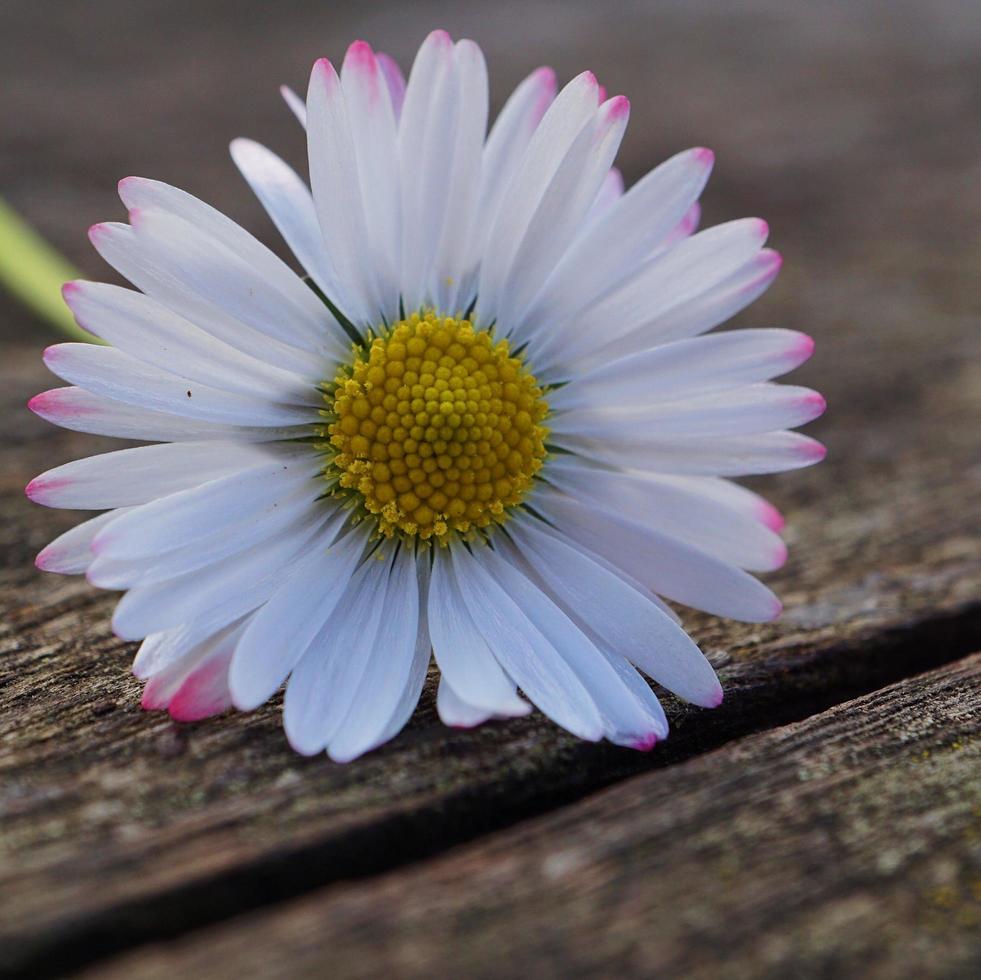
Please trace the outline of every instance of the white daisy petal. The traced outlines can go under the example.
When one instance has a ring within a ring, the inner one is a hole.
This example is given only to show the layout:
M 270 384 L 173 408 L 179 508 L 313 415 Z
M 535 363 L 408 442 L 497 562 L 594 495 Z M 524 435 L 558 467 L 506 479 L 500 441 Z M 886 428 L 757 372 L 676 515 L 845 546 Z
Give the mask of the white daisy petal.
M 753 258 L 763 246 L 767 233 L 767 224 L 756 219 L 741 219 L 698 233 L 644 265 L 622 284 L 568 321 L 554 325 L 551 357 L 539 353 L 536 363 L 540 372 L 549 378 L 631 335 L 642 331 L 660 315 L 690 302 L 730 276 Z M 656 342 L 648 329 L 649 346 Z
M 520 521 L 513 532 L 516 543 L 534 569 L 565 609 L 595 635 L 653 679 L 677 695 L 695 703 L 711 707 L 721 701 L 721 688 L 711 666 L 696 645 L 682 629 L 641 593 L 595 562 L 559 534 L 537 521 L 527 519 Z
M 595 76 L 585 71 L 570 82 L 550 105 L 531 139 L 502 195 L 501 204 L 488 234 L 481 267 L 476 314 L 477 321 L 485 324 L 494 322 L 505 299 L 503 292 L 507 276 L 531 222 L 553 177 L 582 131 L 595 120 L 599 91 Z
M 346 335 L 331 313 L 303 281 L 272 253 L 247 236 L 243 241 L 226 240 L 207 224 L 195 225 L 187 218 L 168 212 L 135 208 L 130 210 L 131 226 L 149 254 L 158 258 L 163 268 L 202 298 L 260 332 L 267 333 L 296 348 L 336 361 L 346 356 L 348 347 Z
M 617 167 L 611 167 L 603 181 L 599 191 L 583 223 L 580 235 L 584 234 L 590 227 L 593 221 L 599 218 L 623 196 L 625 189 L 623 175 Z
M 31 399 L 27 407 L 38 416 L 67 429 L 118 438 L 163 442 L 180 441 L 223 441 L 234 439 L 241 443 L 257 443 L 308 437 L 311 433 L 309 426 L 281 427 L 223 425 L 151 410 L 140 406 L 130 406 L 76 387 L 64 387 L 43 392 Z
M 197 721 L 225 711 L 231 706 L 227 682 L 228 664 L 242 625 L 236 623 L 191 646 L 179 658 L 174 658 L 151 675 L 145 687 L 142 701 L 143 707 L 149 710 L 167 708 L 173 719 L 181 721 Z
M 416 561 L 416 568 L 418 595 L 418 622 L 413 655 L 407 680 L 389 719 L 380 741 L 385 742 L 401 730 L 409 719 L 418 702 L 425 683 L 428 669 L 432 654 L 432 646 L 428 625 L 428 595 L 430 576 L 430 568 L 428 557 Z
M 522 160 L 531 138 L 556 95 L 556 78 L 552 69 L 543 67 L 536 70 L 519 85 L 506 102 L 490 130 L 484 149 L 478 208 L 478 218 L 473 227 L 467 267 L 476 268 L 484 253 L 486 242 L 504 194 Z
M 659 396 L 646 404 L 633 400 L 624 405 L 617 402 L 558 413 L 549 421 L 557 442 L 567 433 L 588 440 L 609 440 L 614 444 L 632 445 L 652 434 L 657 438 L 738 436 L 756 434 L 805 424 L 822 414 L 825 407 L 824 399 L 812 390 L 796 386 L 761 383 L 662 401 Z
M 130 512 L 128 507 L 106 512 L 81 523 L 53 540 L 39 553 L 34 563 L 40 570 L 61 574 L 82 574 L 88 569 L 94 557 L 91 548 L 92 539 L 107 523 L 122 514 Z
M 368 557 L 350 580 L 347 590 L 331 617 L 297 664 L 288 682 L 284 702 L 284 726 L 291 745 L 301 754 L 310 755 L 324 750 L 338 729 L 351 706 L 353 697 L 379 635 L 389 581 L 389 571 L 387 564 Z
M 350 585 L 353 573 L 363 554 L 366 542 L 363 534 L 355 529 L 334 542 L 328 533 L 290 572 L 248 626 L 233 659 L 230 678 L 233 700 L 240 709 L 249 710 L 265 702 L 280 686 L 320 632 Z
M 481 165 L 488 110 L 488 84 L 486 66 L 480 49 L 471 41 L 463 40 L 455 45 L 453 53 L 455 74 L 459 91 L 458 121 L 455 128 L 451 175 L 445 191 L 448 220 L 444 221 L 439 245 L 435 255 L 429 292 L 438 308 L 447 311 L 462 312 L 472 298 L 468 293 L 477 271 L 468 265 L 468 249 L 477 215 Z
M 469 704 L 454 689 L 445 676 L 441 674 L 438 686 L 436 703 L 438 716 L 446 726 L 458 728 L 471 728 L 476 727 L 491 719 L 503 720 L 515 717 L 523 717 L 531 712 L 532 705 L 516 696 L 506 713 L 498 713 Z
M 546 187 L 517 249 L 503 286 L 503 294 L 497 308 L 497 317 L 517 345 L 522 345 L 528 338 L 523 314 L 566 250 L 566 243 L 587 213 L 618 150 L 629 116 L 629 101 L 619 95 L 600 106 L 591 125 L 584 128 L 574 141 Z
M 517 695 L 515 682 L 509 678 L 495 656 L 491 647 L 475 626 L 467 601 L 461 592 L 456 571 L 448 555 L 440 551 L 434 557 L 428 604 L 428 620 L 434 655 L 442 676 L 446 677 L 458 696 L 476 709 L 486 711 L 488 715 L 517 716 L 530 709 Z
M 509 562 L 493 551 L 482 559 L 482 563 L 512 598 L 516 605 L 577 676 L 603 719 L 605 737 L 618 744 L 632 745 L 665 736 L 666 729 L 652 726 L 652 719 L 646 708 L 623 681 L 617 669 L 567 615 L 551 599 Z
M 208 442 L 136 447 L 77 460 L 47 471 L 30 482 L 26 492 L 32 501 L 51 507 L 97 510 L 138 505 L 268 461 L 269 453 L 249 444 Z
M 115 521 L 101 532 L 95 542 L 95 550 L 101 556 L 115 560 L 146 559 L 158 553 L 192 544 L 292 495 L 305 487 L 308 491 L 307 499 L 311 504 L 318 489 L 312 479 L 318 471 L 317 460 L 301 449 L 292 452 L 278 451 L 228 475 L 210 479 L 193 487 L 162 496 Z
M 454 156 L 461 109 L 461 90 L 452 40 L 444 31 L 434 31 L 426 39 L 418 53 L 409 76 L 399 127 L 399 140 L 403 225 L 401 283 L 405 311 L 417 310 L 426 301 L 438 246 L 441 241 L 448 207 L 447 189 L 452 181 Z
M 540 292 L 523 316 L 521 323 L 549 323 L 573 317 L 587 305 L 629 275 L 678 224 L 702 191 L 711 170 L 713 157 L 709 150 L 695 149 L 677 155 L 652 171 L 625 195 L 609 205 L 573 243 L 546 282 L 540 284 Z M 547 346 L 549 335 L 547 331 L 534 338 L 537 345 Z
M 314 513 L 295 524 L 288 533 L 201 570 L 132 589 L 121 598 L 113 617 L 113 630 L 123 639 L 135 640 L 184 624 L 191 624 L 204 634 L 217 630 L 257 607 L 270 596 L 295 558 L 329 523 L 320 514 Z
M 167 706 L 170 717 L 176 721 L 187 722 L 199 721 L 225 712 L 233 706 L 229 692 L 227 679 L 229 665 L 234 647 L 234 637 L 222 639 L 202 662 L 198 663 L 184 678 L 176 691 L 171 697 Z
M 458 728 L 473 728 L 494 717 L 494 712 L 468 704 L 457 694 L 447 680 L 445 675 L 441 675 L 438 686 L 437 695 L 437 712 L 440 719 L 446 726 Z
M 220 528 L 181 546 L 164 549 L 150 556 L 131 558 L 117 558 L 104 546 L 97 544 L 98 553 L 87 569 L 87 577 L 91 584 L 108 589 L 125 589 L 157 583 L 201 569 L 267 541 L 273 536 L 287 532 L 311 510 L 311 493 L 308 487 L 304 491 L 283 497 L 262 508 L 250 510 L 242 519 L 230 524 L 225 523 Z
M 575 457 L 565 456 L 557 460 L 550 468 L 550 481 L 564 491 L 582 498 L 595 500 L 629 518 L 678 537 L 687 543 L 716 557 L 751 571 L 769 571 L 781 567 L 786 559 L 786 547 L 774 531 L 756 516 L 726 505 L 715 496 L 699 493 L 698 483 L 707 482 L 653 474 L 630 474 L 581 464 Z
M 288 341 L 304 349 L 320 349 L 306 346 L 311 340 L 315 345 L 327 339 L 344 348 L 346 339 L 340 327 L 330 314 L 281 259 L 233 221 L 210 206 L 189 194 L 164 183 L 132 177 L 119 182 L 120 196 L 130 212 L 131 222 L 141 236 L 153 237 L 159 234 L 166 240 L 180 239 L 182 249 L 199 257 L 219 245 L 227 262 L 226 250 L 254 274 L 254 278 L 242 273 L 242 266 L 236 266 L 238 292 L 248 283 L 249 299 L 258 303 L 268 290 L 271 303 L 278 304 L 279 324 L 295 327 L 295 337 Z M 213 264 L 205 268 L 200 280 L 206 281 L 224 269 L 216 255 Z M 169 224 L 151 216 L 156 212 L 178 219 L 183 224 Z M 253 321 L 248 317 L 239 316 L 248 323 Z M 228 310 L 238 317 L 235 307 Z M 265 329 L 260 318 L 258 329 Z M 193 283 L 193 279 L 185 278 L 184 282 Z
M 696 476 L 668 476 L 660 474 L 657 479 L 670 482 L 683 488 L 690 494 L 718 504 L 763 524 L 772 530 L 779 532 L 784 527 L 786 522 L 778 510 L 768 501 L 758 494 L 727 479 Z
M 381 71 L 387 86 L 392 107 L 396 120 L 400 117 L 405 96 L 406 82 L 401 70 L 392 57 L 383 52 L 378 52 L 376 56 Z
M 276 323 L 264 323 L 259 329 L 231 315 L 221 306 L 204 298 L 175 272 L 168 253 L 159 254 L 150 248 L 146 240 L 138 238 L 133 228 L 124 224 L 108 222 L 94 226 L 89 230 L 89 237 L 99 254 L 122 275 L 138 288 L 210 334 L 249 355 L 316 382 L 323 378 L 323 357 L 293 346 L 277 329 Z
M 375 326 L 379 319 L 392 320 L 398 308 L 391 305 L 390 284 L 381 284 L 372 260 L 372 252 L 366 220 L 357 156 L 348 110 L 340 79 L 329 61 L 321 59 L 315 65 L 311 75 L 307 100 L 309 164 L 313 196 L 320 224 L 348 305 L 342 312 L 359 325 Z
M 419 595 L 415 556 L 403 546 L 392 562 L 379 633 L 353 697 L 347 714 L 327 746 L 328 755 L 337 762 L 348 762 L 384 742 L 390 719 L 397 708 L 412 674 L 419 622 Z
M 371 242 L 373 262 L 382 296 L 383 308 L 391 312 L 398 309 L 401 230 L 401 210 L 396 120 L 383 71 L 371 47 L 359 40 L 349 47 L 342 66 L 340 77 L 356 157 L 367 232 Z
M 721 282 L 706 289 L 701 295 L 657 315 L 631 334 L 596 350 L 583 361 L 581 365 L 600 363 L 613 357 L 619 357 L 650 348 L 655 344 L 663 344 L 704 333 L 730 318 L 754 301 L 767 289 L 776 277 L 782 265 L 781 255 L 770 249 L 764 249 Z
M 44 354 L 45 364 L 54 374 L 95 394 L 128 404 L 215 423 L 252 426 L 285 426 L 302 424 L 310 420 L 311 408 L 297 405 L 279 404 L 210 387 L 183 376 L 160 370 L 115 348 L 81 343 L 64 343 L 47 348 Z
M 280 93 L 289 108 L 303 127 L 306 128 L 307 124 L 307 109 L 304 101 L 291 87 L 284 85 L 280 85 Z
M 782 607 L 771 591 L 742 569 L 709 555 L 673 536 L 648 527 L 592 502 L 586 504 L 553 490 L 543 489 L 536 497 L 536 505 L 546 517 L 573 539 L 616 563 L 654 592 L 675 601 L 713 614 L 750 622 L 770 621 L 779 615 Z
M 754 435 L 692 438 L 688 436 L 676 437 L 637 436 L 633 439 L 619 438 L 617 447 L 579 435 L 552 436 L 552 442 L 558 447 L 583 454 L 599 462 L 614 466 L 627 462 L 633 469 L 670 474 L 706 476 L 744 476 L 778 472 L 810 466 L 822 460 L 827 453 L 820 442 L 796 432 L 777 431 Z
M 188 640 L 188 631 L 183 627 L 148 635 L 141 643 L 132 666 L 133 675 L 141 680 L 145 680 L 162 671 L 182 657 L 199 640 Z
M 349 306 L 323 238 L 312 195 L 307 186 L 291 167 L 264 146 L 250 140 L 238 138 L 229 145 L 232 158 L 297 259 L 319 288 L 342 308 Z
M 795 331 L 779 329 L 744 329 L 719 334 L 676 341 L 613 361 L 573 379 L 553 394 L 549 400 L 554 411 L 583 409 L 593 406 L 637 406 L 649 404 L 653 392 L 659 400 L 692 395 L 770 380 L 797 367 L 811 355 L 814 345 L 810 337 Z
M 476 559 L 464 549 L 456 549 L 451 561 L 460 593 L 474 623 L 500 664 L 533 703 L 553 721 L 582 738 L 594 741 L 604 736 L 605 723 L 588 690 L 553 644 L 531 620 L 488 570 L 484 562 Z
M 215 338 L 144 294 L 110 284 L 76 281 L 64 285 L 63 294 L 79 325 L 121 351 L 156 368 L 210 386 L 234 393 L 294 404 L 316 405 L 322 403 L 322 395 L 310 384 L 292 373 L 279 370 Z

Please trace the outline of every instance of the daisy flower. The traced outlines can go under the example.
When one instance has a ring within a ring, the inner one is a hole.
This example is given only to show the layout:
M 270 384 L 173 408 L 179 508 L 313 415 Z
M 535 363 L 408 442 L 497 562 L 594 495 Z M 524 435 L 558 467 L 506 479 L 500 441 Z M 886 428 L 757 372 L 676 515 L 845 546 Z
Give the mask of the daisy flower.
M 808 358 L 813 342 L 790 329 L 750 329 L 705 335 L 764 292 L 781 265 L 760 219 L 737 220 L 697 233 L 698 204 L 714 158 L 703 148 L 677 154 L 626 192 L 613 163 L 630 114 L 627 98 L 607 98 L 591 72 L 578 75 L 557 94 L 554 73 L 539 68 L 518 86 L 488 132 L 488 74 L 478 45 L 436 31 L 423 42 L 406 83 L 394 61 L 360 41 L 349 47 L 339 74 L 327 59 L 313 67 L 306 101 L 284 92 L 307 131 L 310 187 L 274 153 L 247 139 L 233 141 L 232 157 L 303 268 L 299 274 L 222 213 L 173 186 L 134 177 L 119 184 L 130 222 L 98 224 L 89 234 L 99 254 L 137 288 L 73 281 L 63 291 L 78 323 L 109 346 L 63 343 L 45 351 L 45 364 L 70 385 L 40 394 L 29 405 L 38 415 L 67 428 L 150 443 L 69 463 L 35 478 L 26 493 L 45 506 L 102 511 L 45 547 L 36 563 L 48 572 L 83 573 L 98 587 L 125 591 L 112 618 L 119 637 L 142 641 L 133 670 L 145 683 L 143 705 L 186 721 L 263 704 L 285 683 L 284 726 L 296 751 L 350 760 L 390 739 L 405 724 L 419 698 L 431 656 L 439 666 L 438 713 L 453 727 L 524 715 L 533 706 L 582 739 L 649 749 L 669 732 L 665 714 L 646 677 L 695 705 L 715 707 L 723 694 L 713 670 L 664 599 L 742 621 L 771 621 L 781 604 L 752 574 L 780 567 L 786 556 L 776 510 L 729 478 L 804 467 L 824 456 L 819 443 L 789 430 L 819 415 L 824 401 L 813 391 L 770 383 Z

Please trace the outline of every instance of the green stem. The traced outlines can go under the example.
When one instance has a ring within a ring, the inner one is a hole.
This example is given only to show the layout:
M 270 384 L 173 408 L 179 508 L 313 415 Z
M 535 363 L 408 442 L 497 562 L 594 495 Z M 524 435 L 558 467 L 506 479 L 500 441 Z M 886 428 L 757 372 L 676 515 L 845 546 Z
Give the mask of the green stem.
M 61 295 L 61 287 L 65 282 L 79 277 L 77 271 L 0 199 L 0 283 L 23 303 L 60 332 L 75 340 L 92 342 L 96 339 L 77 326 Z

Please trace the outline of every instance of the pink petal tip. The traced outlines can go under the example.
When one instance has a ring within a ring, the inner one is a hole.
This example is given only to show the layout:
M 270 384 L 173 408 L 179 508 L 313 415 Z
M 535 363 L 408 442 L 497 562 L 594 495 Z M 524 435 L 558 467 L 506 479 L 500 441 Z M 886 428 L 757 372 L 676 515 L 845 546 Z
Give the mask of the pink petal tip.
M 703 147 L 697 147 L 692 152 L 693 158 L 700 164 L 707 168 L 714 164 L 715 156 L 714 152 L 710 149 Z
M 803 458 L 810 463 L 816 463 L 825 459 L 827 454 L 827 448 L 821 443 L 811 439 L 801 445 L 800 453 Z
M 628 97 L 621 95 L 615 96 L 607 101 L 604 94 L 600 96 L 606 108 L 610 119 L 615 120 L 620 120 L 629 116 L 630 108 L 630 103 Z
M 786 520 L 777 508 L 765 501 L 760 501 L 760 520 L 773 531 L 778 532 L 782 530 L 786 524 Z
M 37 569 L 43 571 L 48 571 L 51 563 L 57 560 L 57 555 L 48 548 L 44 548 L 34 559 L 34 564 Z
M 656 734 L 651 733 L 643 737 L 630 742 L 630 747 L 641 752 L 649 752 L 655 747 L 659 740 Z
M 803 398 L 804 402 L 809 408 L 812 413 L 812 418 L 816 418 L 825 412 L 827 405 L 826 399 L 819 392 L 811 392 Z

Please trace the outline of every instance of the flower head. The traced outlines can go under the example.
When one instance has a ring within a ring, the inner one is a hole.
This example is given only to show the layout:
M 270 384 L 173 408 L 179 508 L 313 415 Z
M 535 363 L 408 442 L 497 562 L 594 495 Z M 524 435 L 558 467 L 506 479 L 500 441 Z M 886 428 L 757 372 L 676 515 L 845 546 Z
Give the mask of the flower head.
M 433 654 L 440 669 L 437 709 L 446 724 L 466 726 L 527 713 L 533 705 L 580 737 L 648 749 L 668 734 L 665 714 L 642 673 L 695 705 L 716 706 L 723 696 L 714 672 L 663 599 L 747 621 L 772 620 L 780 603 L 751 573 L 777 568 L 785 559 L 777 511 L 729 478 L 795 468 L 822 458 L 820 445 L 789 430 L 819 415 L 824 403 L 813 391 L 770 383 L 809 357 L 811 340 L 790 330 L 747 330 L 705 335 L 765 291 L 781 264 L 761 220 L 734 221 L 696 234 L 699 196 L 714 159 L 704 148 L 679 153 L 625 192 L 613 162 L 630 113 L 625 97 L 606 98 L 588 71 L 557 92 L 553 72 L 540 68 L 517 87 L 487 135 L 487 76 L 479 47 L 435 31 L 422 45 L 406 85 L 395 63 L 360 41 L 350 46 L 339 75 L 326 59 L 314 65 L 306 102 L 287 91 L 287 100 L 308 130 L 310 187 L 274 153 L 245 139 L 232 143 L 232 156 L 303 268 L 299 275 L 230 219 L 175 187 L 133 177 L 119 184 L 130 222 L 95 225 L 90 236 L 99 253 L 137 288 L 73 281 L 64 294 L 79 324 L 111 345 L 62 344 L 46 351 L 46 364 L 70 384 L 33 398 L 32 410 L 65 427 L 151 443 L 70 463 L 35 478 L 26 492 L 45 505 L 102 511 L 47 546 L 37 565 L 124 592 L 112 621 L 119 636 L 142 641 L 133 670 L 146 682 L 143 703 L 185 720 L 263 704 L 285 682 L 285 728 L 295 749 L 347 761 L 393 737 L 414 710 Z

